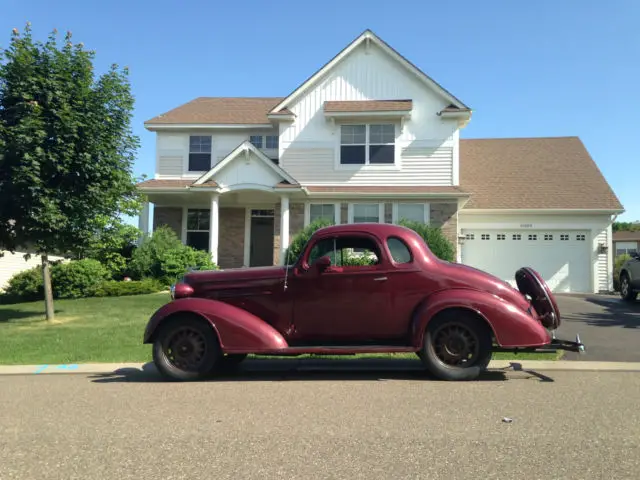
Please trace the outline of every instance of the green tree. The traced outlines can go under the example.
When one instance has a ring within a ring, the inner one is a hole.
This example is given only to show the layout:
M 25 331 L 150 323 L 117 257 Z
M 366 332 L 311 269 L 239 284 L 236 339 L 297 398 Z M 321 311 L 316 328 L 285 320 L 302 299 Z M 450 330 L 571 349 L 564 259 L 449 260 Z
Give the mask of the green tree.
M 50 34 L 46 42 L 35 41 L 29 23 L 22 34 L 14 28 L 8 48 L 1 52 L 0 75 L 0 250 L 14 250 L 27 247 L 41 257 L 44 282 L 47 319 L 53 319 L 53 303 L 48 254 L 66 254 L 86 247 L 100 227 L 122 214 L 136 215 L 139 210 L 139 200 L 132 168 L 139 141 L 132 133 L 130 124 L 134 102 L 128 79 L 128 70 L 113 65 L 99 77 L 95 77 L 93 65 L 94 52 L 86 50 L 82 43 L 74 44 L 68 31 L 62 45 L 58 44 L 56 30 Z
M 138 240 L 143 233 L 135 226 L 126 224 L 118 219 L 110 219 L 109 223 L 98 229 L 90 239 L 87 245 L 76 251 L 75 257 L 79 259 L 86 258 L 97 260 L 106 267 L 113 279 L 120 279 L 126 274 L 129 262 Z
M 637 221 L 633 222 L 613 222 L 612 227 L 613 232 L 620 231 L 640 231 L 640 221 Z

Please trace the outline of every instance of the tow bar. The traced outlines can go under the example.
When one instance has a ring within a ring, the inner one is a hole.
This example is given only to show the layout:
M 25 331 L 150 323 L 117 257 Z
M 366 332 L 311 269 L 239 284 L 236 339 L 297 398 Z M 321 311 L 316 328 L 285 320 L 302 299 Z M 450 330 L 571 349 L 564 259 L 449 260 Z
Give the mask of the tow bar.
M 551 331 L 551 340 L 549 344 L 544 346 L 538 347 L 506 348 L 496 347 L 492 348 L 494 352 L 501 352 L 522 353 L 527 352 L 550 353 L 554 353 L 559 350 L 563 350 L 581 354 L 585 354 L 585 346 L 581 341 L 580 336 L 576 335 L 575 341 L 564 340 L 556 338 L 555 331 Z

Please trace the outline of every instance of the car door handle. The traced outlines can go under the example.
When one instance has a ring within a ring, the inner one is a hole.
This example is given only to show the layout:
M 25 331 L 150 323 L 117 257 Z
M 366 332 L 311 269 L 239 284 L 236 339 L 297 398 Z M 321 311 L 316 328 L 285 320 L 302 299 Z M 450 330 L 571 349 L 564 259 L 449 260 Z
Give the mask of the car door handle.
M 378 277 L 373 279 L 375 280 L 373 281 L 386 281 L 387 279 L 387 277 Z

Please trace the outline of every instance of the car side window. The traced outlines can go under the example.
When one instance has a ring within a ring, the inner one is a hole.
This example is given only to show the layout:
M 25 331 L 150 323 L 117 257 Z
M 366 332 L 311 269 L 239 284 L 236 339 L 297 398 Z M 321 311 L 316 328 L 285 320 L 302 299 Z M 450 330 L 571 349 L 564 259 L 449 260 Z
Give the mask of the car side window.
M 313 265 L 317 259 L 323 256 L 328 256 L 331 260 L 331 265 L 343 267 L 364 267 L 379 264 L 381 257 L 377 244 L 370 238 L 359 236 L 341 236 L 337 237 L 323 239 L 317 242 L 311 249 L 308 260 L 309 265 Z
M 394 262 L 399 264 L 410 263 L 412 259 L 411 253 L 409 248 L 404 241 L 398 238 L 394 237 L 387 238 L 387 245 L 391 256 Z

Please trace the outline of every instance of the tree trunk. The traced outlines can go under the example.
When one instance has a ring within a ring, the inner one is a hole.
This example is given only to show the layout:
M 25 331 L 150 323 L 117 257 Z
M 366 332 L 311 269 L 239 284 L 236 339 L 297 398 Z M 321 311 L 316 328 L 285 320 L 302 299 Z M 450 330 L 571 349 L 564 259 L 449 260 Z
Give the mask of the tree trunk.
M 46 318 L 49 322 L 54 319 L 54 309 L 53 300 L 51 279 L 50 270 L 50 266 L 47 253 L 41 256 L 42 263 L 42 267 L 44 290 L 44 294 L 46 313 Z

